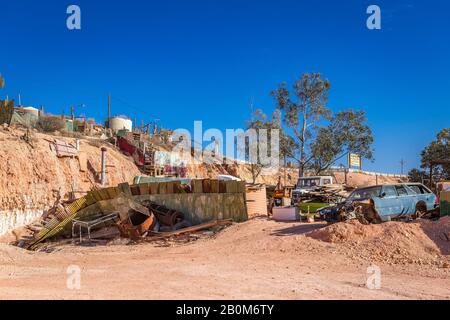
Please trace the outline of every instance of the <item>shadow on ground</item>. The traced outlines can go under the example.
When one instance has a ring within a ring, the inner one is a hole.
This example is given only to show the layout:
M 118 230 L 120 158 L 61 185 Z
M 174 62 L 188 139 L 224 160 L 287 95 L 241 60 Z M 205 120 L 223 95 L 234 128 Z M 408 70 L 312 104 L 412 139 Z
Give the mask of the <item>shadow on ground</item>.
M 434 242 L 439 249 L 442 255 L 450 255 L 450 229 L 447 224 L 441 223 L 443 224 L 434 223 L 436 224 L 423 224 L 422 229 L 427 236 Z
M 282 228 L 273 232 L 272 235 L 275 236 L 288 236 L 305 234 L 313 231 L 319 229 L 326 227 L 328 225 L 325 223 L 318 223 L 308 224 L 304 223 L 306 224 L 298 224 L 298 225 L 285 228 Z M 287 223 L 286 221 L 286 224 L 293 224 L 291 223 Z

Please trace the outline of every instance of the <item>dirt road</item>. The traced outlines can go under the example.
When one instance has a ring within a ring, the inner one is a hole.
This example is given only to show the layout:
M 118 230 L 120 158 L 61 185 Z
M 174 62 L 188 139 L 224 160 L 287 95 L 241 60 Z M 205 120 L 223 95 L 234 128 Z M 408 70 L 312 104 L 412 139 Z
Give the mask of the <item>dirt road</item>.
M 377 263 L 381 271 L 381 289 L 369 290 L 366 286 L 368 275 L 367 268 L 373 264 L 365 256 L 351 255 L 348 248 L 339 243 L 326 242 L 304 235 L 315 229 L 322 228 L 323 224 L 280 223 L 259 219 L 236 225 L 223 231 L 214 238 L 199 240 L 191 244 L 166 247 L 158 247 L 154 244 L 126 245 L 114 245 L 92 248 L 65 246 L 53 253 L 31 253 L 6 245 L 0 246 L 0 299 L 450 299 L 450 269 L 437 265 Z M 80 290 L 69 290 L 66 282 L 72 279 L 67 273 L 68 267 L 75 265 L 81 269 Z

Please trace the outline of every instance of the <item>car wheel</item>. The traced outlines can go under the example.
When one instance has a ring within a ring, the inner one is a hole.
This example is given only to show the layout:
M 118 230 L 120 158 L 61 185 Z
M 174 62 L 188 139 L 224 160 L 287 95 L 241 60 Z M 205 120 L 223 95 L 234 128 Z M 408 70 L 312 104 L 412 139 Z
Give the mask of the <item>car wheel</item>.
M 425 205 L 423 204 L 419 204 L 416 206 L 416 210 L 414 215 L 414 219 L 416 219 L 416 220 L 421 218 L 427 213 L 427 209 Z

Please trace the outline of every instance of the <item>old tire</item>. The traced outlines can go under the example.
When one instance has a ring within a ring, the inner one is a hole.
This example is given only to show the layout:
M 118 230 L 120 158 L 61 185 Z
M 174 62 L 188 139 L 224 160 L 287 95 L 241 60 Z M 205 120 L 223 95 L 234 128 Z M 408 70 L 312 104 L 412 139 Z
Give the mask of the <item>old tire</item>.
M 427 208 L 425 204 L 426 203 L 418 203 L 416 206 L 416 208 L 415 213 L 413 218 L 416 220 L 421 218 L 422 217 L 427 213 Z

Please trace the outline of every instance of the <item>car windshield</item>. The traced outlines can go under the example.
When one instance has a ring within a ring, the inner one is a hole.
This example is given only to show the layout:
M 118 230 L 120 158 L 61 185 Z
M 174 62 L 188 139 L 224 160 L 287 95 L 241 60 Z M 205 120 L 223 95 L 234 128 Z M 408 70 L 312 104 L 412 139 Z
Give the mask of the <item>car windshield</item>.
M 379 197 L 381 192 L 381 187 L 374 187 L 370 188 L 360 189 L 354 191 L 349 197 L 347 200 L 351 202 L 357 200 L 366 200 L 375 197 Z

